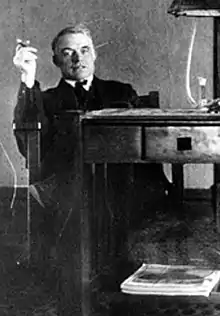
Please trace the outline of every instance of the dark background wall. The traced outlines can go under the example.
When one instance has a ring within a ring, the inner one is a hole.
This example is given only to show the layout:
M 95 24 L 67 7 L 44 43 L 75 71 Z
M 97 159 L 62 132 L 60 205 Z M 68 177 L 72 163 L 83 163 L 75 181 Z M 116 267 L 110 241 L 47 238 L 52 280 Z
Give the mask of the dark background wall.
M 195 18 L 175 18 L 166 13 L 172 0 L 111 0 L 92 0 L 88 1 L 78 0 L 5 0 L 0 2 L 0 70 L 0 138 L 1 142 L 0 155 L 0 186 L 13 185 L 14 177 L 8 158 L 10 158 L 16 170 L 19 185 L 26 184 L 26 172 L 24 166 L 24 161 L 17 150 L 12 131 L 11 123 L 13 110 L 16 100 L 16 95 L 19 84 L 19 74 L 13 66 L 12 61 L 17 38 L 30 39 L 32 45 L 39 49 L 37 77 L 43 88 L 56 84 L 59 79 L 59 71 L 52 65 L 51 60 L 50 42 L 60 29 L 74 22 L 86 22 L 92 31 L 98 54 L 97 66 L 97 75 L 103 78 L 110 78 L 132 83 L 139 94 L 144 94 L 151 90 L 159 90 L 161 107 L 166 108 L 186 108 L 190 106 L 187 102 L 185 88 L 185 71 L 189 44 Z M 196 40 L 193 53 L 191 75 L 191 83 L 193 96 L 198 99 L 198 85 L 197 76 L 202 76 L 208 78 L 208 96 L 212 98 L 213 48 L 213 20 L 207 19 L 198 19 Z M 188 187 L 208 187 L 212 182 L 212 166 L 208 165 L 192 166 L 185 166 L 185 182 Z M 7 152 L 7 157 L 3 149 L 2 144 Z

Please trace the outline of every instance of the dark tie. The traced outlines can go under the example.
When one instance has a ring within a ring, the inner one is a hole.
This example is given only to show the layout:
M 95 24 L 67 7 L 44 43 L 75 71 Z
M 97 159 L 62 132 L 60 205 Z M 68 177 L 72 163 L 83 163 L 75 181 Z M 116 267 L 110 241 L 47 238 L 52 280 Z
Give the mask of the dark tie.
M 86 104 L 88 93 L 84 88 L 83 86 L 86 85 L 87 81 L 85 80 L 81 82 L 76 82 L 75 87 L 75 93 L 78 101 L 79 109 L 84 110 L 86 110 Z

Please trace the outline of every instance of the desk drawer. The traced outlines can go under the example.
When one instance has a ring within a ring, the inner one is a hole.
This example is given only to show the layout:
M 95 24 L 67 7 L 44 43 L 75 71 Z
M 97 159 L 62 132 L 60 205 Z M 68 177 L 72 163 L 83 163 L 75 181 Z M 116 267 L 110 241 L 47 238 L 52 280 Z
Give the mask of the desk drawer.
M 107 162 L 111 163 L 126 162 L 131 162 L 140 161 L 141 157 L 141 127 L 131 126 L 84 126 L 84 161 L 89 163 L 93 162 L 100 163 Z
M 146 160 L 162 162 L 178 162 L 182 163 L 193 162 L 207 162 L 220 162 L 220 127 L 216 126 L 212 127 L 208 126 L 195 127 L 175 126 L 169 127 L 145 127 L 145 142 L 144 155 Z

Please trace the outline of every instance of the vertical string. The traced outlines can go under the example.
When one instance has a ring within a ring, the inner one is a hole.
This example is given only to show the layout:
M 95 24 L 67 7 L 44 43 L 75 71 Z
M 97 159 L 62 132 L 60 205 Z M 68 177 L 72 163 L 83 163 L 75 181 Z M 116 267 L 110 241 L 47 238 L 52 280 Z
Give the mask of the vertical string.
M 194 106 L 196 106 L 196 102 L 192 95 L 190 87 L 190 78 L 191 64 L 193 48 L 195 40 L 196 33 L 197 27 L 197 25 L 196 20 L 195 20 L 191 39 L 189 48 L 188 53 L 187 65 L 186 72 L 186 76 L 185 81 L 187 97 L 188 101 Z

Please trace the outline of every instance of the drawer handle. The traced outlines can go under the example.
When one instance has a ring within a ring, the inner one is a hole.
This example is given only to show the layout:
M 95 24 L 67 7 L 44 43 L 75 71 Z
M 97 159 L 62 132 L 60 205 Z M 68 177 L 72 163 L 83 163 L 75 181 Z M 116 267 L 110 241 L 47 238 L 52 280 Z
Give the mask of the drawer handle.
M 177 151 L 192 150 L 192 138 L 190 137 L 179 137 L 181 138 L 177 138 Z

